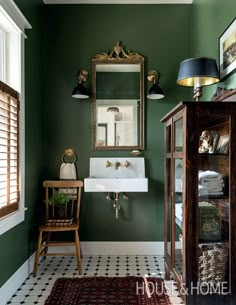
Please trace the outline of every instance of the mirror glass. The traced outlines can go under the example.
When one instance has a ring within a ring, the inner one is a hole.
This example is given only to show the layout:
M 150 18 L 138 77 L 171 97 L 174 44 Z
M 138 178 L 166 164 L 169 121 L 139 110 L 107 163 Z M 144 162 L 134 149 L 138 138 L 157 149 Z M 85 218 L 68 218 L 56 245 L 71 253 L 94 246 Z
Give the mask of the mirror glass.
M 117 45 L 114 49 L 118 46 L 118 51 L 114 53 L 104 53 L 96 55 L 92 62 L 92 109 L 93 113 L 92 117 L 93 133 L 93 148 L 99 150 L 115 150 L 144 149 L 144 109 L 143 76 L 143 57 L 135 53 L 130 53 L 126 54 L 121 46 Z

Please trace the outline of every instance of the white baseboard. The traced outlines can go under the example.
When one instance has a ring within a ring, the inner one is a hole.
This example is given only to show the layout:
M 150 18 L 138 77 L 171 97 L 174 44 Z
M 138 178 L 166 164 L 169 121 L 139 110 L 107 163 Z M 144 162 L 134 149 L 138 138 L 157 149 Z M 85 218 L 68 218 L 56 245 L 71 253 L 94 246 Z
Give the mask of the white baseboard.
M 34 254 L 14 273 L 11 277 L 0 289 L 0 297 L 1 295 L 0 301 L 0 305 L 5 305 L 16 291 L 23 283 L 30 273 L 32 272 L 34 264 Z
M 81 246 L 83 254 L 86 255 L 93 255 L 97 254 L 104 255 L 164 255 L 164 242 L 81 242 Z
M 83 255 L 164 255 L 164 242 L 81 242 L 81 247 Z M 73 247 L 64 247 L 60 249 L 57 247 L 51 247 L 49 250 L 50 253 L 60 252 L 60 250 L 71 252 L 74 251 Z

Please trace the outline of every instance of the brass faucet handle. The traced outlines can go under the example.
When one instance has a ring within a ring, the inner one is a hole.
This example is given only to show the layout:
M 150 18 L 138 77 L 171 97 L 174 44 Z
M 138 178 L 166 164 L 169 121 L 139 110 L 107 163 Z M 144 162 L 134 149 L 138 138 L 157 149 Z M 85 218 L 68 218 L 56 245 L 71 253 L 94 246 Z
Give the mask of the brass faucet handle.
M 121 165 L 121 164 L 118 160 L 115 164 L 115 169 L 118 169 Z
M 124 164 L 124 165 L 126 168 L 130 166 L 130 162 L 126 160 Z
M 108 159 L 105 163 L 105 167 L 108 168 L 106 167 L 111 167 L 111 164 L 109 160 Z

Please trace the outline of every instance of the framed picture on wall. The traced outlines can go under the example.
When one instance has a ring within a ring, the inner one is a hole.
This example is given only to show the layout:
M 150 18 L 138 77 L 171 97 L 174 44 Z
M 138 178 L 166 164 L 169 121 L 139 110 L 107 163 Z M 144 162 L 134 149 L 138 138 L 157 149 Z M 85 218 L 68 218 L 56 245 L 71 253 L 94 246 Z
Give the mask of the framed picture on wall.
M 231 74 L 236 70 L 236 17 L 232 22 L 219 38 L 219 59 L 220 79 L 222 80 L 224 79 Z

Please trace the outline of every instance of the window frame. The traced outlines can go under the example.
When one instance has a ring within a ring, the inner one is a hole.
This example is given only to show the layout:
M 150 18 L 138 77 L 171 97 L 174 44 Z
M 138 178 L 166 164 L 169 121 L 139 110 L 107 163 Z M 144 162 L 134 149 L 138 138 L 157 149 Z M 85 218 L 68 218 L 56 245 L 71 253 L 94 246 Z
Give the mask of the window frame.
M 5 80 L 4 82 L 15 90 L 19 92 L 20 107 L 19 124 L 19 185 L 20 195 L 19 206 L 17 210 L 11 213 L 0 218 L 0 236 L 6 232 L 19 224 L 24 221 L 25 217 L 25 209 L 26 211 L 25 202 L 25 71 L 25 62 L 24 55 L 25 57 L 24 41 L 27 37 L 25 34 L 25 29 L 31 29 L 32 27 L 16 5 L 13 0 L 0 0 L 0 13 L 4 15 L 13 26 L 15 30 L 18 34 L 15 42 L 19 47 L 19 64 L 17 68 L 17 81 L 15 78 L 13 81 L 5 74 Z M 17 89 L 11 84 L 14 83 L 18 84 Z M 7 66 L 5 67 L 6 74 L 7 74 L 8 70 Z M 9 46 L 9 51 L 6 47 L 6 53 L 11 50 Z M 12 72 L 12 77 L 15 77 L 15 70 L 13 74 Z M 0 25 L 1 28 L 1 22 Z
M 6 49 L 6 33 L 0 26 L 0 82 L 1 80 L 4 81 L 5 79 L 5 61 L 6 53 L 5 55 Z

